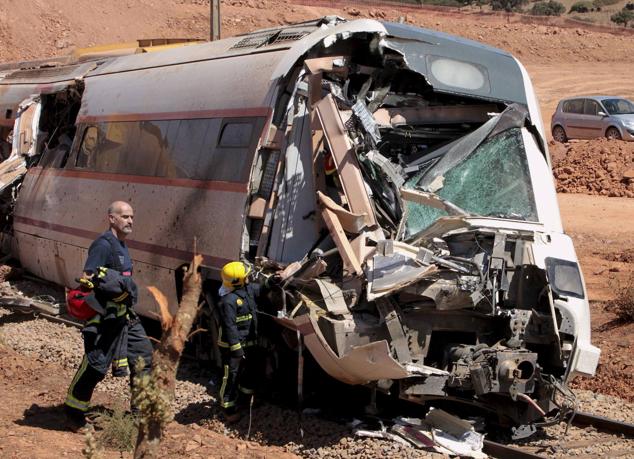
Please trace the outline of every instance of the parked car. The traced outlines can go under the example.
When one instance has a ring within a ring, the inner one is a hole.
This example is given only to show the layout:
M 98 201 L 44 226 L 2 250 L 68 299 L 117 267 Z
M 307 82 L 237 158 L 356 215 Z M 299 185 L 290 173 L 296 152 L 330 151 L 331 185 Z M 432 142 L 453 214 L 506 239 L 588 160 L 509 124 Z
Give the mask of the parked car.
M 552 136 L 556 142 L 565 142 L 569 139 L 588 139 L 602 137 L 613 139 L 634 141 L 634 103 L 626 99 L 614 96 L 590 96 L 565 99 L 560 101 L 551 121 Z

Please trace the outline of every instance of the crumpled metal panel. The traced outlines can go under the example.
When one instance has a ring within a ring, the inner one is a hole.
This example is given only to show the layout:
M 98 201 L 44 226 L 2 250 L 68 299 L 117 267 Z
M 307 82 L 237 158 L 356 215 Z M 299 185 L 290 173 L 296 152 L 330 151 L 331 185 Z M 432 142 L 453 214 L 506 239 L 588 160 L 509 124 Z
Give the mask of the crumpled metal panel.
M 387 341 L 383 340 L 354 348 L 341 358 L 334 353 L 324 338 L 317 324 L 317 319 L 305 314 L 293 320 L 302 333 L 306 346 L 322 368 L 331 376 L 350 385 L 364 384 L 383 379 L 402 379 L 408 376 L 408 371 L 390 355 L 390 351 Z

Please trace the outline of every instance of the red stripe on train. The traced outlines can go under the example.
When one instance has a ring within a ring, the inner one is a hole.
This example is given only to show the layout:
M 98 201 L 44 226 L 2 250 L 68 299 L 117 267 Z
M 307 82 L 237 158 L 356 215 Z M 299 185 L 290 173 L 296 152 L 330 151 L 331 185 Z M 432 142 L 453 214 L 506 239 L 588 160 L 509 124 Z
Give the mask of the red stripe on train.
M 98 237 L 100 233 L 82 229 L 43 221 L 20 216 L 14 215 L 14 222 L 20 224 L 49 230 L 82 238 L 92 241 Z M 126 240 L 126 243 L 130 249 L 136 250 L 168 257 L 188 262 L 192 260 L 194 253 L 189 251 L 161 246 L 144 242 L 132 240 Z M 233 260 L 203 254 L 203 264 L 207 266 L 220 267 Z
M 83 115 L 78 116 L 77 120 L 77 124 L 84 123 L 112 122 L 139 121 L 149 121 L 170 120 L 193 119 L 222 118 L 259 117 L 268 117 L 272 111 L 270 107 L 253 107 L 254 108 L 208 110 L 173 112 L 145 113 L 113 114 L 93 116 Z
M 76 170 L 70 170 L 50 168 L 34 167 L 28 170 L 28 175 L 51 175 L 64 177 L 106 181 L 157 185 L 201 189 L 242 193 L 247 193 L 248 189 L 247 183 L 240 183 L 220 181 L 204 181 L 188 179 L 165 178 L 160 177 L 118 174 Z

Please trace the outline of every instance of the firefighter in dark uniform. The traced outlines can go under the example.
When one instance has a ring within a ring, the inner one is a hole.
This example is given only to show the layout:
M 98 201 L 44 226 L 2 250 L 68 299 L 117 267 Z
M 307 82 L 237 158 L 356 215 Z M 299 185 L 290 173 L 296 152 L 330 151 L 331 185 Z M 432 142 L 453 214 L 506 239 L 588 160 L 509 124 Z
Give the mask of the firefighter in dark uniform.
M 85 422 L 85 417 L 95 387 L 106 375 L 112 365 L 114 375 L 125 375 L 129 366 L 131 385 L 135 374 L 135 364 L 140 357 L 144 362 L 144 372 L 150 372 L 152 356 L 152 346 L 140 321 L 133 309 L 137 294 L 135 285 L 131 277 L 133 267 L 125 241 L 126 236 L 131 233 L 133 224 L 133 211 L 130 205 L 117 200 L 108 207 L 109 230 L 100 235 L 90 246 L 82 280 L 82 284 L 94 287 L 94 295 L 90 295 L 87 301 L 98 313 L 88 321 L 82 331 L 85 353 L 80 366 L 68 390 L 64 407 L 73 427 L 81 427 Z
M 256 345 L 257 335 L 257 306 L 256 299 L 261 295 L 261 285 L 248 283 L 250 268 L 244 263 L 236 261 L 226 264 L 222 269 L 221 275 L 223 284 L 220 290 L 220 312 L 221 324 L 218 341 L 223 361 L 223 377 L 220 392 L 221 405 L 223 409 L 227 420 L 232 421 L 239 419 L 238 405 L 250 400 L 254 387 L 254 362 L 251 348 Z

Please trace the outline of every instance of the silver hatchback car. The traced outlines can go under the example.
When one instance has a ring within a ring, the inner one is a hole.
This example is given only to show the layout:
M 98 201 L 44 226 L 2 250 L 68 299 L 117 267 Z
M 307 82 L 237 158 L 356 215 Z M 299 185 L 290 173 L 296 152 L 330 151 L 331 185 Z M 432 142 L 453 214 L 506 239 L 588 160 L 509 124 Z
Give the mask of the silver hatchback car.
M 551 124 L 553 140 L 560 142 L 565 142 L 569 139 L 586 139 L 602 137 L 625 140 L 634 141 L 634 103 L 626 99 L 613 96 L 588 96 L 565 99 L 560 101 L 555 112 L 552 117 Z

